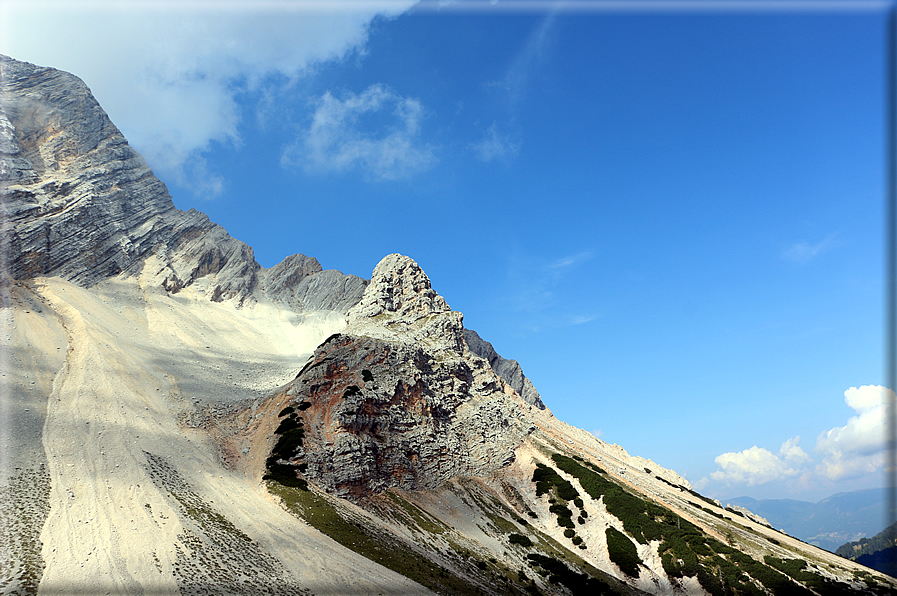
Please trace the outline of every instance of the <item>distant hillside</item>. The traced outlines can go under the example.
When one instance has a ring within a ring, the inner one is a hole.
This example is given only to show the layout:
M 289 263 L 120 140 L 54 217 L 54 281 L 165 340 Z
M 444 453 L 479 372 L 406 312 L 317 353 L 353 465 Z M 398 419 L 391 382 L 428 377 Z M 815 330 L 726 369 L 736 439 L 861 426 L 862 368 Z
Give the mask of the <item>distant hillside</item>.
M 875 535 L 885 526 L 886 493 L 884 489 L 868 489 L 837 494 L 815 503 L 789 499 L 756 500 L 749 497 L 740 497 L 728 500 L 729 504 L 742 506 L 765 518 L 774 526 L 806 542 L 833 552 L 844 543 Z
M 897 522 L 871 538 L 863 538 L 857 541 L 844 544 L 835 551 L 838 555 L 858 562 L 868 567 L 894 575 L 894 563 L 897 559 Z

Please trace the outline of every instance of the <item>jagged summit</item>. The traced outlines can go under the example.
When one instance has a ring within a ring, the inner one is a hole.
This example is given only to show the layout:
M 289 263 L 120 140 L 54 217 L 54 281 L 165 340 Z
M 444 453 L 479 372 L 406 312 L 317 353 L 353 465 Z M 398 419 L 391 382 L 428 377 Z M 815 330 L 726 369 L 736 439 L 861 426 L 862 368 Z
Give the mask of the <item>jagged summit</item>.
M 374 269 L 370 284 L 360 302 L 350 310 L 349 316 L 354 319 L 369 318 L 385 315 L 401 318 L 409 322 L 431 314 L 447 312 L 451 310 L 444 298 L 432 289 L 430 280 L 418 264 L 409 257 L 394 253 L 383 258 Z
M 371 281 L 359 302 L 349 310 L 347 333 L 412 344 L 424 343 L 434 350 L 444 350 L 461 355 L 465 345 L 463 334 L 463 316 L 461 312 L 452 311 L 442 296 L 433 290 L 429 279 L 420 266 L 411 258 L 397 254 L 390 254 L 383 258 L 374 269 Z
M 86 287 L 120 273 L 137 274 L 145 259 L 154 253 L 160 256 L 166 269 L 159 281 L 171 292 L 179 291 L 200 277 L 220 274 L 223 283 L 211 285 L 209 296 L 216 300 L 247 296 L 253 286 L 257 267 L 250 248 L 232 237 L 197 210 L 185 212 L 175 209 L 167 189 L 112 123 L 83 82 L 71 74 L 2 57 L 0 61 L 0 102 L 4 114 L 0 129 L 4 151 L 2 155 L 3 241 L 9 260 L 9 273 L 14 280 L 43 276 L 58 276 Z

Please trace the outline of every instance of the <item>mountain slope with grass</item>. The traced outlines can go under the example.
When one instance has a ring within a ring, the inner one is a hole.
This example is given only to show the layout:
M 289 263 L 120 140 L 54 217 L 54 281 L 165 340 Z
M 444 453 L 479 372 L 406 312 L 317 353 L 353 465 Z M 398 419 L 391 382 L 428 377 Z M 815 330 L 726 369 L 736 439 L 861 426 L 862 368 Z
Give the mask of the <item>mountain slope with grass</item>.
M 893 579 L 788 536 L 700 495 L 679 475 L 556 419 L 514 361 L 504 359 L 464 326 L 462 314 L 452 310 L 414 259 L 396 254 L 383 257 L 369 280 L 324 269 L 312 258 L 296 254 L 270 270 L 257 266 L 250 249 L 199 213 L 175 210 L 165 188 L 107 118 L 82 82 L 68 74 L 4 58 L 0 60 L 0 171 L 3 208 L 2 349 L 0 516 L 0 594 L 320 594 L 886 594 Z
M 897 561 L 897 522 L 872 537 L 866 538 L 844 544 L 835 551 L 838 555 L 855 561 L 870 568 L 892 575 L 897 571 L 894 566 Z

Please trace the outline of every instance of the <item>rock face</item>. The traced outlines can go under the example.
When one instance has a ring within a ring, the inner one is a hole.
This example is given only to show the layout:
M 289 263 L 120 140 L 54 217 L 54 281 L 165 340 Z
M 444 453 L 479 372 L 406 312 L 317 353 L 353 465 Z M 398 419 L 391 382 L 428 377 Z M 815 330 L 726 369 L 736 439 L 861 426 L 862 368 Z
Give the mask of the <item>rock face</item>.
M 335 270 L 324 270 L 316 259 L 299 254 L 288 257 L 272 268 L 259 270 L 259 288 L 269 298 L 275 302 L 287 305 L 293 310 L 298 312 L 320 310 L 346 312 L 361 299 L 368 282 L 354 275 L 345 275 Z
M 181 212 L 175 209 L 165 187 L 107 117 L 82 81 L 66 73 L 4 58 L 0 60 L 0 102 L 4 112 L 0 122 L 4 206 L 3 237 L 9 257 L 9 271 L 14 280 L 53 275 L 87 286 L 122 272 L 136 273 L 142 258 L 156 250 L 164 252 L 170 268 L 162 283 L 175 292 L 201 276 L 217 272 L 230 281 L 214 291 L 216 300 L 249 293 L 257 267 L 248 246 L 229 237 L 224 230 L 197 211 Z
M 522 369 L 517 361 L 502 358 L 494 349 L 492 344 L 482 339 L 474 330 L 464 329 L 464 337 L 471 352 L 487 360 L 494 371 L 512 387 L 527 402 L 541 409 L 545 409 L 545 405 L 541 400 L 541 396 L 528 378 L 524 376 Z
M 0 254 L 5 255 L 4 274 L 15 280 L 54 275 L 86 287 L 120 273 L 134 275 L 142 270 L 149 256 L 158 257 L 151 278 L 170 293 L 179 292 L 201 278 L 211 278 L 205 292 L 212 301 L 249 299 L 261 280 L 270 297 L 298 310 L 325 309 L 345 311 L 361 297 L 364 280 L 334 271 L 323 271 L 317 262 L 297 254 L 268 271 L 257 265 L 251 247 L 233 238 L 201 212 L 176 210 L 166 187 L 111 122 L 83 82 L 73 75 L 0 56 L 0 196 L 3 206 L 0 222 Z
M 428 278 L 414 260 L 398 255 L 389 255 L 379 263 L 361 301 L 349 311 L 350 322 L 345 335 L 335 335 L 320 346 L 285 393 L 297 404 L 308 403 L 303 415 L 306 432 L 304 446 L 292 461 L 307 466 L 307 476 L 337 495 L 359 498 L 393 487 L 409 490 L 435 488 L 451 478 L 461 476 L 481 476 L 512 462 L 515 450 L 535 426 L 524 417 L 506 385 L 485 360 L 466 349 L 461 326 L 462 314 L 450 310 L 444 299 L 432 289 Z

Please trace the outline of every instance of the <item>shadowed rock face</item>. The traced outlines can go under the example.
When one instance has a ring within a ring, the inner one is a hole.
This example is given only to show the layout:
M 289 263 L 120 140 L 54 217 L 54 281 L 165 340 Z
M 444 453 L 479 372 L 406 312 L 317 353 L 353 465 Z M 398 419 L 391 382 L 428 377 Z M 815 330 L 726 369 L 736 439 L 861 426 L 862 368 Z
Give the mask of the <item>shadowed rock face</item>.
M 528 378 L 524 376 L 522 369 L 517 361 L 502 358 L 494 349 L 492 344 L 482 339 L 474 330 L 464 329 L 464 338 L 471 352 L 487 360 L 494 371 L 512 387 L 527 402 L 541 409 L 545 409 L 545 405 L 541 400 L 541 396 Z
M 328 310 L 346 312 L 361 299 L 368 281 L 353 275 L 345 275 L 335 270 L 324 270 L 315 258 L 297 254 L 288 257 L 272 268 L 259 270 L 259 286 L 263 293 L 275 302 L 288 305 L 291 309 L 298 312 L 320 310 Z

